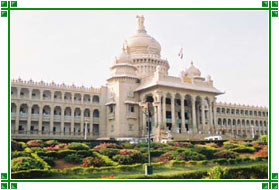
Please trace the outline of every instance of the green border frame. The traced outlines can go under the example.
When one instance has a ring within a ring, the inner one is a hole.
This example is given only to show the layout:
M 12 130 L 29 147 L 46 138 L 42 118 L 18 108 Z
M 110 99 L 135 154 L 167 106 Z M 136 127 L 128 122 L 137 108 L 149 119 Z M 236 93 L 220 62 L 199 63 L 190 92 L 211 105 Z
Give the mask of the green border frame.
M 278 1 L 262 1 L 262 8 L 17 8 L 17 1 L 1 1 L 1 6 L 2 2 L 6 2 L 6 6 L 2 6 L 1 7 L 1 16 L 8 18 L 8 172 L 6 177 L 2 178 L 2 172 L 1 177 L 1 186 L 6 183 L 6 189 L 17 189 L 17 182 L 262 182 L 262 189 L 267 189 L 268 187 L 274 189 L 273 186 L 274 184 L 278 184 L 278 173 L 276 178 L 271 172 L 271 17 L 278 17 Z M 176 180 L 168 179 L 157 180 L 151 179 L 152 180 L 145 179 L 143 180 L 139 179 L 125 180 L 118 179 L 120 180 L 112 179 L 110 180 L 106 179 L 102 180 L 96 179 L 97 180 L 87 179 L 67 179 L 63 180 L 59 179 L 32 180 L 28 179 L 25 180 L 11 179 L 11 144 L 10 121 L 10 90 L 11 86 L 10 81 L 10 57 L 11 53 L 10 44 L 11 38 L 10 33 L 11 25 L 10 21 L 11 17 L 11 11 L 16 11 L 19 10 L 29 10 L 33 11 L 40 10 L 45 10 L 49 11 L 54 10 L 62 10 L 103 10 L 190 10 L 211 11 L 209 10 L 218 11 L 224 11 L 228 10 L 239 11 L 251 11 L 255 10 L 262 11 L 268 11 L 269 15 L 268 18 L 269 22 L 269 115 L 268 113 L 269 119 L 269 145 L 269 163 L 268 168 L 269 170 L 268 179 L 258 180 L 242 180 L 238 179 L 218 180 L 205 180 L 199 179 L 195 180 L 191 179 Z M 4 16 L 2 16 L 2 12 L 6 12 Z

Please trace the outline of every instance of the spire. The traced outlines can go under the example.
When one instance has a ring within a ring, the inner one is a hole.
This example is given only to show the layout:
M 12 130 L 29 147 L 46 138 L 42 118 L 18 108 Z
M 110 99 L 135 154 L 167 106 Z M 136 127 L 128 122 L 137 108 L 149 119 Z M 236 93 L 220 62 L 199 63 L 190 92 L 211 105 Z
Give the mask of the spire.
M 145 20 L 143 15 L 138 15 L 136 16 L 138 24 L 137 27 L 137 31 L 140 32 L 146 33 L 146 32 L 144 24 L 144 20 Z

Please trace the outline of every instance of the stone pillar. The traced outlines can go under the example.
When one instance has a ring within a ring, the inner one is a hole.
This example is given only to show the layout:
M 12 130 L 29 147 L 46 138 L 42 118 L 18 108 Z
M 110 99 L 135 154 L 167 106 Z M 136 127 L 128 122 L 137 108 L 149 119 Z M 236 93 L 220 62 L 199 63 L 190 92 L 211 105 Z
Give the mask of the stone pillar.
M 64 107 L 61 107 L 61 127 L 60 132 L 61 130 L 61 136 L 64 136 Z M 64 100 L 64 97 L 63 98 Z
M 208 111 L 209 109 L 209 131 L 212 133 L 210 133 L 212 136 L 213 132 L 213 115 L 212 110 L 213 106 L 213 102 L 209 101 L 209 106 Z
M 84 110 L 81 109 L 80 123 L 80 128 L 81 136 L 84 136 L 84 127 L 85 129 L 84 120 Z M 82 100 L 83 102 L 83 97 Z
M 213 121 L 214 119 L 213 130 L 215 134 L 216 132 L 215 131 L 218 124 L 217 117 L 217 112 L 216 101 L 214 100 L 212 104 L 213 108 Z
M 181 101 L 181 129 L 182 133 L 186 133 L 185 120 L 185 109 L 184 100 L 184 96 L 182 96 Z
M 196 97 L 194 96 L 192 96 L 192 125 L 194 134 L 198 133 L 197 132 L 197 125 L 196 120 L 197 122 L 196 117 L 196 110 L 195 101 Z
M 207 128 L 205 122 L 205 108 L 204 110 L 205 105 L 204 101 L 205 101 L 202 97 L 201 102 L 201 111 L 202 125 L 202 130 L 200 130 L 204 132 L 203 133 L 207 134 Z
M 40 105 L 39 110 L 39 121 L 38 125 L 39 135 L 42 134 L 42 125 L 43 121 L 42 123 L 43 117 L 43 107 L 44 106 Z
M 175 95 L 172 95 L 171 100 L 171 108 L 172 122 L 172 127 L 171 131 L 173 131 L 173 133 L 176 129 L 176 125 L 175 110 Z
M 31 118 L 32 106 L 30 103 L 28 106 L 28 111 L 27 115 L 28 113 L 27 126 L 27 134 L 30 134 L 31 126 Z
M 167 125 L 166 124 L 166 97 L 164 94 L 163 99 L 163 103 L 162 101 L 163 105 L 163 115 L 162 113 L 163 117 L 163 127 L 165 130 Z
M 90 131 L 90 136 L 93 136 L 93 108 L 92 110 L 91 108 L 92 112 L 90 115 L 90 121 L 89 125 Z
M 19 130 L 19 116 L 20 108 L 20 104 L 18 104 L 16 108 L 16 113 L 15 128 L 15 134 L 17 134 Z
M 158 125 L 160 129 L 162 126 L 162 104 L 161 99 L 162 101 L 162 96 L 158 96 L 159 98 L 158 113 L 157 111 L 158 115 Z
M 53 117 L 54 113 L 54 110 L 52 109 L 54 109 L 52 105 L 50 108 L 50 135 L 53 135 L 53 131 L 54 121 L 53 122 L 54 118 L 53 120 L 54 115 Z M 54 97 L 52 96 L 51 96 L 52 98 Z
M 21 88 L 18 88 L 17 94 L 17 98 L 20 98 L 20 94 Z
M 72 106 L 71 108 L 71 136 L 75 135 L 74 134 L 74 110 Z M 73 101 L 73 98 L 72 99 Z

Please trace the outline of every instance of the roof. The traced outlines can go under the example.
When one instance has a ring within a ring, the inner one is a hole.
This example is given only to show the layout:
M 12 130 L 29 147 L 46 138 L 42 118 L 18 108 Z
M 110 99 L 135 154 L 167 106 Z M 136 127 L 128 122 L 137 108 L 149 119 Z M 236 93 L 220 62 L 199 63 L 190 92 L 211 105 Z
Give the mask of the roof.
M 187 83 L 181 82 L 180 78 L 168 76 L 164 76 L 165 78 L 165 80 L 153 80 L 156 78 L 152 77 L 148 77 L 144 80 L 141 81 L 141 85 L 134 91 L 139 91 L 150 88 L 156 86 L 163 86 L 173 88 L 183 89 L 185 90 L 200 91 L 207 92 L 216 94 L 217 95 L 223 94 L 225 92 L 222 92 L 214 87 L 210 86 L 202 86 L 190 83 Z

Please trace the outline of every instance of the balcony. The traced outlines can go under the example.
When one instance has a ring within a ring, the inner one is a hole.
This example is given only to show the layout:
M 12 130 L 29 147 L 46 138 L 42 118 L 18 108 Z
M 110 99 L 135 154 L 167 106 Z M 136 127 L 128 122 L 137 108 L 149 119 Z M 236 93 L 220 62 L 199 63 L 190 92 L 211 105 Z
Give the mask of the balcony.
M 81 117 L 79 116 L 74 116 L 74 121 L 76 122 L 80 122 L 81 121 Z
M 37 114 L 33 114 L 31 115 L 32 119 L 39 119 L 39 116 L 41 115 Z
M 71 116 L 67 115 L 64 116 L 64 121 L 66 121 L 70 122 L 71 120 Z
M 108 116 L 109 121 L 110 120 L 115 118 L 115 113 L 113 112 L 114 113 L 109 113 Z
M 54 119 L 53 117 L 54 121 L 60 121 L 61 119 L 61 115 L 54 115 Z
M 28 117 L 28 113 L 22 113 L 22 111 L 19 115 L 20 119 L 27 119 Z
M 43 118 L 42 116 L 43 120 L 44 121 L 49 121 L 50 117 L 50 115 L 48 114 L 43 114 Z
M 16 118 L 16 112 L 11 112 L 11 118 L 14 118 L 12 119 Z

